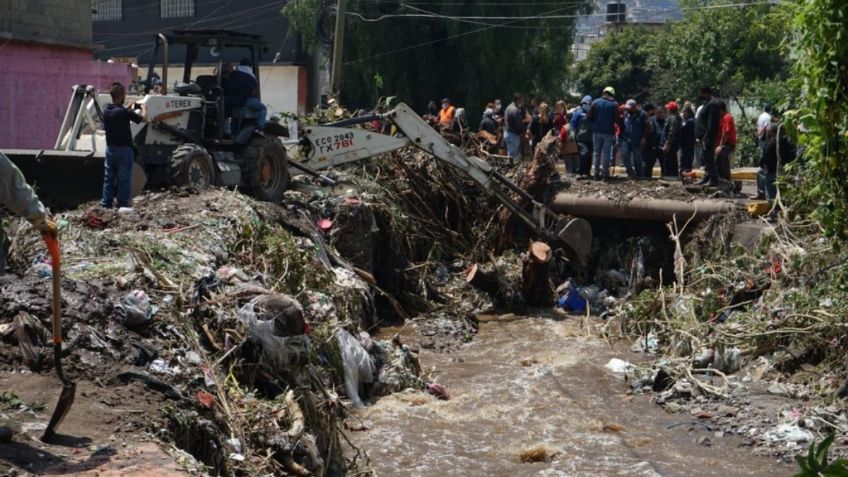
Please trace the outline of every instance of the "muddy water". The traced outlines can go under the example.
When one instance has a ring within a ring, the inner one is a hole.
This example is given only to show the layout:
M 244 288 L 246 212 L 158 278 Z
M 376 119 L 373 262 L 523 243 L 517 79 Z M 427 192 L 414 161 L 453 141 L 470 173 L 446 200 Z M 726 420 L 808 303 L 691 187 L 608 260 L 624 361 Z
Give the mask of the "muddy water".
M 698 425 L 668 426 L 697 420 L 687 414 L 667 414 L 644 395 L 627 396 L 625 384 L 602 368 L 611 357 L 636 358 L 625 350 L 612 348 L 588 334 L 580 319 L 522 318 L 499 317 L 483 323 L 475 340 L 450 355 L 422 352 L 421 363 L 450 391 L 451 400 L 445 401 L 410 393 L 385 397 L 358 413 L 371 430 L 351 433 L 355 443 L 367 451 L 380 477 L 401 476 L 718 476 L 774 476 L 791 475 L 792 468 L 753 455 L 733 437 L 720 437 Z M 554 456 L 546 462 L 521 463 L 520 452 L 541 445 Z M 706 436 L 710 445 L 698 444 Z

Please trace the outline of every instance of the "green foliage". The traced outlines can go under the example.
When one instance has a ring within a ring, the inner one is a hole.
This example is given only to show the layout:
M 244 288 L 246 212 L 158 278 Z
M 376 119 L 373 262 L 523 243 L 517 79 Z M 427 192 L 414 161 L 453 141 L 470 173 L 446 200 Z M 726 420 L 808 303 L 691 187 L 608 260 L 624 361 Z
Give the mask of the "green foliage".
M 282 14 L 287 18 L 291 27 L 290 34 L 295 32 L 300 36 L 304 46 L 308 51 L 313 52 L 318 42 L 318 30 L 323 17 L 324 5 L 323 0 L 291 0 L 286 4 L 282 10 Z
M 593 45 L 589 51 L 586 58 L 577 65 L 575 73 L 579 91 L 598 97 L 606 86 L 614 86 L 617 98 L 635 98 L 641 101 L 650 96 L 654 85 L 655 76 L 649 65 L 652 52 L 650 38 L 666 36 L 667 32 L 653 28 L 641 27 L 630 27 L 610 34 L 603 40 Z
M 565 96 L 565 71 L 569 64 L 574 18 L 544 18 L 548 15 L 569 15 L 591 9 L 589 1 L 540 5 L 537 1 L 524 4 L 489 2 L 448 2 L 437 0 L 424 0 L 411 5 L 369 0 L 350 0 L 347 7 L 350 14 L 346 24 L 341 101 L 350 108 L 373 107 L 375 89 L 394 95 L 419 110 L 423 110 L 429 101 L 449 97 L 459 106 L 465 107 L 473 124 L 487 102 L 497 98 L 506 99 L 517 91 L 553 99 Z M 319 0 L 293 0 L 284 11 L 296 31 L 314 38 L 316 27 L 304 18 L 318 21 L 320 14 L 307 14 L 318 7 Z M 486 20 L 451 20 L 444 16 L 539 16 L 543 18 L 521 21 Z M 442 18 L 400 17 L 391 15 L 426 14 L 430 12 Z M 378 74 L 383 80 L 383 88 L 375 88 L 375 78 Z M 378 21 L 366 21 L 356 15 L 373 20 L 387 14 L 391 16 Z
M 806 459 L 800 455 L 796 456 L 796 459 L 802 471 L 794 475 L 794 477 L 848 477 L 848 460 L 841 459 L 831 463 L 828 462 L 828 451 L 835 438 L 835 434 L 832 434 L 817 445 L 814 441 L 810 446 Z
M 784 38 L 788 35 L 787 10 L 784 6 L 763 5 L 755 0 L 748 0 L 752 6 L 725 8 L 700 8 L 707 6 L 717 6 L 728 2 L 718 0 L 698 1 L 681 1 L 681 7 L 687 8 L 683 20 L 663 27 L 626 27 L 618 33 L 612 33 L 603 40 L 593 45 L 585 61 L 578 65 L 578 84 L 583 92 L 596 95 L 608 84 L 615 86 L 620 99 L 634 97 L 642 101 L 649 100 L 660 104 L 668 100 L 695 98 L 700 85 L 706 84 L 718 87 L 722 96 L 732 98 L 748 94 L 750 85 L 756 84 L 760 87 L 777 84 L 787 77 L 789 69 L 785 56 Z
M 800 123 L 805 132 L 799 135 L 799 142 L 805 149 L 805 163 L 795 165 L 803 169 L 798 174 L 800 181 L 788 190 L 792 201 L 801 208 L 811 209 L 827 234 L 842 239 L 848 238 L 848 164 L 845 159 L 848 148 L 848 49 L 848 31 L 845 26 L 848 19 L 848 3 L 843 0 L 802 0 L 794 4 L 794 17 L 792 23 L 794 34 L 791 51 L 794 60 L 793 79 L 800 91 L 799 108 L 786 116 L 790 123 Z

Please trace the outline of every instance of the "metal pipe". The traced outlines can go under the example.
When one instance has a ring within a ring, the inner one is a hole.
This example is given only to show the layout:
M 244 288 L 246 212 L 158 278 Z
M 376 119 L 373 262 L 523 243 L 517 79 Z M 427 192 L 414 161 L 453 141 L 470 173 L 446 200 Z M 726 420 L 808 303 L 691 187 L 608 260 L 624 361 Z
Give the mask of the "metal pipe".
M 162 42 L 163 52 L 162 83 L 161 94 L 166 96 L 168 87 L 167 79 L 168 75 L 169 59 L 169 50 L 168 41 L 164 34 L 160 33 L 157 35 Z
M 582 195 L 564 192 L 556 195 L 550 205 L 551 210 L 560 213 L 583 217 L 622 219 L 667 222 L 672 220 L 676 214 L 678 220 L 686 221 L 694 215 L 694 220 L 701 220 L 713 215 L 730 213 L 734 210 L 735 206 L 732 202 L 706 199 L 697 199 L 689 201 L 668 199 L 644 198 L 622 201 L 602 196 Z

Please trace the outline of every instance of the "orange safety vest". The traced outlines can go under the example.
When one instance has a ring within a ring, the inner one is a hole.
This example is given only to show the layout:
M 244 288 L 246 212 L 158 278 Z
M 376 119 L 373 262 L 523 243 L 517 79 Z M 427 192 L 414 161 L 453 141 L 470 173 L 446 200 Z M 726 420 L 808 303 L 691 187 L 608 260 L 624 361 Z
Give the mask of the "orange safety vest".
M 439 113 L 439 122 L 441 125 L 448 126 L 452 125 L 455 111 L 455 107 L 451 105 L 447 108 L 441 109 Z

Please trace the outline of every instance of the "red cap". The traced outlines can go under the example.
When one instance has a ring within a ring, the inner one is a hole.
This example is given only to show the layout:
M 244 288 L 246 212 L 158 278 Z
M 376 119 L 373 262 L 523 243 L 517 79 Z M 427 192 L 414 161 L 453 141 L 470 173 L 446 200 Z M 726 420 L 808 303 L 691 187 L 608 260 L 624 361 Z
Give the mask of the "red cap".
M 670 102 L 666 104 L 665 109 L 671 111 L 676 111 L 679 109 L 678 104 L 674 101 L 670 101 Z

